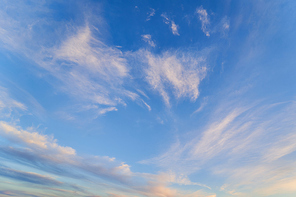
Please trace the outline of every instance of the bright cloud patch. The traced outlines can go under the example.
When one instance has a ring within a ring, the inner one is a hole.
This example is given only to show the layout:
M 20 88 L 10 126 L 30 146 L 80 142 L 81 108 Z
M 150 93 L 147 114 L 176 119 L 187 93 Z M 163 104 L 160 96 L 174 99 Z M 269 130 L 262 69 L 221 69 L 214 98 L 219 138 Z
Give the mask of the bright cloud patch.
M 210 36 L 209 29 L 208 31 L 208 27 L 210 24 L 210 20 L 209 20 L 207 11 L 201 6 L 202 7 L 200 7 L 196 9 L 196 13 L 198 14 L 199 19 L 201 22 L 202 26 L 202 30 L 205 34 L 206 36 Z
M 142 40 L 148 43 L 150 46 L 155 47 L 156 45 L 154 42 L 153 40 L 152 42 L 151 35 L 147 34 L 144 35 L 142 35 Z
M 87 26 L 77 30 L 78 33 L 68 38 L 57 48 L 52 49 L 54 60 L 53 62 L 41 62 L 39 63 L 54 73 L 53 74 L 66 84 L 65 91 L 69 91 L 69 93 L 91 100 L 92 102 L 104 105 L 116 105 L 118 101 L 115 95 L 117 86 L 120 90 L 121 81 L 128 75 L 128 70 L 126 65 L 126 61 L 123 57 L 122 53 L 118 49 L 109 47 L 93 37 L 89 27 Z M 111 90 L 106 88 L 106 86 L 115 86 L 115 89 Z M 52 69 L 54 65 L 58 65 L 58 71 Z
M 142 51 L 141 54 L 146 59 L 148 66 L 146 70 L 146 79 L 152 88 L 159 92 L 163 98 L 167 106 L 171 105 L 170 104 L 170 95 L 168 91 L 171 90 L 176 98 L 179 99 L 183 97 L 188 97 L 191 101 L 195 101 L 199 95 L 199 85 L 206 75 L 207 70 L 206 61 L 205 57 L 198 57 L 194 54 L 187 53 L 171 52 L 166 52 L 161 55 L 155 55 L 147 51 Z
M 169 25 L 173 34 L 176 35 L 180 36 L 180 34 L 178 32 L 178 27 L 179 29 L 178 25 L 176 25 L 174 21 L 169 19 L 167 15 L 165 14 L 161 14 L 161 15 L 163 18 L 165 24 Z
M 36 132 L 29 132 L 24 130 L 20 130 L 15 127 L 4 122 L 0 122 L 0 129 L 1 135 L 13 141 L 25 143 L 26 144 L 30 147 L 51 152 L 53 152 L 57 155 L 54 156 L 58 156 L 62 155 L 62 157 L 69 155 L 69 156 L 74 155 L 75 155 L 75 150 L 69 147 L 62 147 L 58 145 L 54 139 L 45 135 L 41 135 Z
M 93 72 L 99 74 L 107 80 L 111 78 L 123 77 L 126 76 L 128 71 L 126 65 L 126 60 L 122 56 L 121 52 L 115 48 L 113 49 L 105 45 L 100 41 L 94 38 L 92 35 L 90 28 L 87 26 L 78 30 L 77 34 L 73 36 L 62 42 L 60 47 L 54 51 L 54 56 L 57 60 L 66 61 L 88 69 Z

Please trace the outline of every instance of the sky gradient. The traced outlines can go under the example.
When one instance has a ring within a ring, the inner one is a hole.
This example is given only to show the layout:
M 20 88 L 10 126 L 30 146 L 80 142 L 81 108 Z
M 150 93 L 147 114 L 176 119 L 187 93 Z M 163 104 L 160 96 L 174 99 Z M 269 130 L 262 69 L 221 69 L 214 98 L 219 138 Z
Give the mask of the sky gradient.
M 293 197 L 296 193 L 296 1 L 292 0 L 225 0 L 153 1 L 87 0 L 83 1 L 67 0 L 0 0 L 0 196 L 80 197 L 213 197 L 249 196 Z

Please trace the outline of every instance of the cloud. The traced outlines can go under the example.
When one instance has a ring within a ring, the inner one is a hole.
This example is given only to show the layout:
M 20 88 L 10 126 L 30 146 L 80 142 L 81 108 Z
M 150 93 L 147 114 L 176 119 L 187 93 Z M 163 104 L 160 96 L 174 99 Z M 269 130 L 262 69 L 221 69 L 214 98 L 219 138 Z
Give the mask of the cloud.
M 150 12 L 146 13 L 148 14 L 146 21 L 149 21 L 151 18 L 152 17 L 155 15 L 155 10 L 156 9 L 150 8 Z
M 201 102 L 200 107 L 193 112 L 192 115 L 196 113 L 201 112 L 207 104 L 208 102 L 208 97 L 204 97 L 202 103 Z
M 52 136 L 42 134 L 35 128 L 31 127 L 24 129 L 16 125 L 15 121 L 10 122 L 0 121 L 0 134 L 1 140 L 4 140 L 6 144 L 0 147 L 0 157 L 12 163 L 17 164 L 17 168 L 13 169 L 6 167 L 0 167 L 0 176 L 19 181 L 36 184 L 48 187 L 43 190 L 51 190 L 55 192 L 68 193 L 85 196 L 92 195 L 94 191 L 78 187 L 68 182 L 62 182 L 55 179 L 48 175 L 43 175 L 18 169 L 20 165 L 27 169 L 34 169 L 47 174 L 52 174 L 62 180 L 72 179 L 96 185 L 96 188 L 100 187 L 102 192 L 108 193 L 110 191 L 117 192 L 120 194 L 126 194 L 126 196 L 138 195 L 151 196 L 174 196 L 175 191 L 166 186 L 170 183 L 159 180 L 156 176 L 148 176 L 145 174 L 133 172 L 128 164 L 119 161 L 114 158 L 106 156 L 82 156 L 77 154 L 75 149 L 59 145 L 56 139 Z M 9 98 L 9 94 L 5 94 L 8 102 L 6 107 L 3 103 L 2 108 L 6 108 L 11 106 L 28 110 L 21 104 Z M 21 188 L 17 193 L 24 192 Z M 12 106 L 11 103 L 18 103 Z M 12 111 L 17 110 L 12 108 Z M 123 186 L 126 189 L 122 190 Z
M 165 102 L 166 106 L 170 106 L 170 98 L 168 90 L 172 90 L 174 96 L 178 99 L 184 97 L 188 97 L 191 101 L 195 101 L 199 95 L 199 85 L 206 75 L 207 69 L 206 58 L 202 56 L 195 53 L 189 53 L 176 51 L 172 52 L 167 51 L 159 55 L 155 55 L 148 51 L 143 50 L 139 52 L 141 57 L 147 65 L 145 72 L 147 81 L 153 89 L 159 92 Z
M 196 137 L 183 141 L 179 140 L 166 152 L 158 157 L 148 160 L 142 161 L 142 163 L 153 163 L 165 169 L 173 170 L 177 176 L 180 174 L 189 175 L 202 170 L 209 170 L 215 175 L 220 176 L 224 176 L 226 180 L 223 186 L 223 191 L 232 193 L 256 196 L 261 196 L 263 191 L 270 195 L 277 194 L 285 190 L 283 186 L 286 180 L 287 185 L 292 185 L 294 178 L 288 180 L 287 177 L 296 177 L 296 171 L 295 164 L 289 158 L 296 152 L 295 138 L 296 134 L 292 132 L 296 129 L 295 114 L 295 101 L 270 104 L 260 104 L 244 105 L 244 107 L 240 107 L 232 101 L 229 103 L 222 102 L 222 106 L 212 113 L 212 118 L 204 129 L 196 132 Z M 285 191 L 289 192 L 295 191 L 290 188 Z M 267 188 L 279 188 L 274 190 L 267 190 Z M 223 154 L 223 161 L 220 159 Z
M 228 17 L 227 16 L 223 17 L 219 23 L 214 25 L 213 26 L 210 31 L 208 27 L 208 29 L 212 34 L 214 33 L 218 33 L 218 32 L 220 33 L 222 37 L 226 37 L 227 36 L 230 29 L 230 21 Z
M 128 71 L 125 60 L 120 50 L 108 47 L 98 40 L 92 37 L 89 26 L 79 28 L 77 33 L 62 42 L 60 47 L 50 49 L 53 55 L 53 59 L 49 61 L 39 61 L 39 65 L 41 65 L 53 74 L 57 78 L 65 84 L 63 90 L 76 97 L 81 98 L 96 104 L 114 106 L 120 103 L 120 97 L 129 98 L 130 93 L 121 88 L 122 80 L 128 75 Z M 58 65 L 58 68 L 53 69 L 54 65 Z
M 181 35 L 178 33 L 178 27 L 173 20 L 172 22 L 171 20 L 171 25 L 172 33 L 175 35 L 179 35 L 177 36 Z
M 71 96 L 74 101 L 81 103 L 91 103 L 99 106 L 105 109 L 119 105 L 126 105 L 124 100 L 135 100 L 140 102 L 140 96 L 130 90 L 126 90 L 126 80 L 130 80 L 129 67 L 124 54 L 118 48 L 106 45 L 103 38 L 98 30 L 104 28 L 103 22 L 99 22 L 98 18 L 92 15 L 91 20 L 86 15 L 84 24 L 77 24 L 72 21 L 57 21 L 50 17 L 46 21 L 42 18 L 42 14 L 46 15 L 51 12 L 47 5 L 36 1 L 29 5 L 21 1 L 17 3 L 8 3 L 9 11 L 0 8 L 0 33 L 1 35 L 0 40 L 3 44 L 1 47 L 9 50 L 20 55 L 35 64 L 39 68 L 42 76 L 52 76 L 45 78 L 54 88 Z M 48 31 L 42 36 L 40 30 L 53 29 L 56 31 Z M 88 7 L 84 7 L 90 15 L 93 10 Z M 23 18 L 18 17 L 13 13 L 22 13 Z M 98 114 L 102 112 L 107 112 L 108 110 L 100 110 Z
M 8 93 L 7 89 L 0 86 L 0 117 L 4 119 L 4 118 L 8 118 L 12 116 L 12 113 L 18 111 L 18 110 L 22 111 L 26 111 L 27 110 L 27 106 L 24 105 L 24 104 L 17 101 L 11 98 L 8 94 Z
M 22 130 L 12 125 L 10 125 L 5 122 L 1 121 L 0 124 L 0 134 L 9 140 L 21 143 L 24 143 L 30 147 L 38 150 L 47 151 L 54 153 L 54 157 L 52 159 L 64 158 L 68 156 L 73 156 L 76 154 L 74 149 L 73 149 L 69 147 L 63 147 L 58 145 L 56 141 L 52 138 L 54 137 L 49 137 L 45 135 L 40 135 L 39 133 L 35 132 L 31 132 L 24 130 Z
M 111 111 L 117 111 L 117 108 L 113 107 L 108 107 L 110 108 L 106 108 L 99 111 L 99 114 L 104 114 Z
M 0 167 L 0 176 L 2 176 L 14 179 L 16 180 L 28 182 L 36 184 L 51 186 L 58 186 L 62 185 L 62 182 L 56 180 L 49 176 L 41 175 L 36 173 L 30 172 L 26 172 L 12 169 L 3 167 Z
M 89 26 L 87 25 L 79 29 L 78 29 L 77 33 L 71 36 L 61 43 L 60 47 L 53 50 L 54 57 L 56 60 L 65 61 L 66 65 L 69 61 L 71 66 L 77 64 L 78 68 L 80 66 L 89 70 L 104 77 L 106 81 L 109 81 L 110 79 L 119 78 L 127 76 L 128 70 L 126 66 L 126 60 L 122 57 L 122 53 L 118 49 L 109 47 L 93 37 Z
M 204 184 L 199 183 L 190 181 L 190 180 L 187 175 L 183 174 L 176 174 L 176 173 L 172 171 L 167 171 L 169 172 L 162 172 L 156 175 L 151 175 L 149 176 L 154 176 L 159 182 L 172 183 L 180 185 L 194 185 L 202 187 L 209 189 L 211 189 L 211 188 Z
M 0 194 L 4 196 L 22 196 L 26 197 L 24 196 L 35 197 L 40 197 L 37 195 L 33 195 L 35 194 L 20 191 L 14 190 L 0 190 Z
M 102 192 L 112 191 L 114 195 L 116 191 L 118 195 L 135 196 L 154 196 L 158 197 L 165 196 L 176 197 L 183 196 L 182 192 L 167 186 L 173 183 L 183 185 L 195 185 L 208 187 L 201 184 L 192 182 L 185 176 L 176 175 L 173 173 L 168 173 L 150 174 L 133 172 L 128 164 L 118 161 L 114 158 L 106 156 L 83 156 L 76 154 L 75 149 L 59 145 L 54 137 L 46 135 L 40 133 L 34 128 L 23 129 L 13 123 L 2 121 L 0 123 L 0 136 L 7 141 L 9 146 L 0 147 L 0 157 L 8 161 L 40 171 L 55 175 L 59 178 L 70 178 L 96 185 L 96 187 L 100 187 Z M 75 194 L 79 193 L 83 196 L 91 194 L 95 191 L 88 191 L 69 183 L 58 181 L 50 176 L 4 167 L 0 167 L 0 176 L 20 181 L 23 181 L 48 187 L 43 191 L 50 190 L 57 192 Z M 97 185 L 103 181 L 103 185 Z M 21 189 L 17 193 L 23 192 Z
M 170 27 L 172 31 L 173 35 L 178 35 L 179 37 L 180 33 L 179 35 L 178 30 L 179 26 L 175 24 L 176 23 L 172 20 L 170 20 L 166 14 L 161 14 L 162 18 L 163 16 L 164 22 L 165 24 L 170 25 Z
M 158 184 L 158 180 L 151 178 L 147 179 L 140 173 L 135 173 L 130 170 L 130 166 L 123 162 L 116 161 L 115 158 L 95 156 L 83 157 L 75 154 L 75 150 L 71 148 L 58 145 L 54 139 L 48 140 L 48 136 L 42 135 L 37 133 L 25 131 L 1 122 L 1 136 L 12 142 L 11 147 L 0 147 L 0 156 L 11 161 L 53 174 L 57 176 L 78 179 L 81 181 L 90 181 L 95 183 L 99 180 L 103 180 L 112 185 L 115 185 L 114 189 L 117 190 L 123 185 L 128 188 L 126 192 L 130 193 L 134 193 L 159 196 L 169 194 L 171 190 L 165 186 L 167 183 Z M 6 169 L 3 168 L 0 174 L 2 176 L 34 183 L 39 179 L 44 180 L 39 183 L 45 185 L 64 185 L 64 184 L 49 178 L 32 173 Z M 137 183 L 138 178 L 144 181 L 142 184 Z M 4 135 L 8 133 L 11 135 Z
M 258 195 L 258 194 L 263 196 L 280 195 L 278 196 L 285 194 L 292 194 L 296 192 L 295 183 L 296 185 L 296 177 L 294 176 L 290 178 L 284 178 L 280 180 L 276 183 L 265 187 L 256 189 L 255 193 Z
M 207 11 L 201 6 L 200 7 L 196 9 L 196 13 L 197 13 L 202 24 L 202 29 L 201 27 L 202 31 L 206 34 L 205 35 L 209 37 L 210 35 L 208 28 L 208 27 L 210 24 L 210 20 L 209 20 Z
M 157 45 L 154 43 L 155 42 L 151 40 L 151 35 L 147 34 L 143 35 L 142 36 L 142 40 L 148 43 L 150 46 L 154 47 Z

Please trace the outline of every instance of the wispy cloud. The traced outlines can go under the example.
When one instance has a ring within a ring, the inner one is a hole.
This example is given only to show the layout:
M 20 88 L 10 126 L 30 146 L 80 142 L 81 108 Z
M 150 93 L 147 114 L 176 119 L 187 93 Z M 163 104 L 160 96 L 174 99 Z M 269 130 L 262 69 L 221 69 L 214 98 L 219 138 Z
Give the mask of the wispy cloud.
M 260 195 L 258 192 L 265 192 L 269 195 L 285 190 L 284 183 L 287 183 L 287 191 L 294 191 L 289 185 L 293 184 L 296 173 L 293 163 L 287 158 L 296 151 L 294 128 L 296 128 L 295 117 L 295 102 L 282 103 L 266 105 L 250 105 L 247 107 L 229 107 L 233 104 L 224 104 L 224 107 L 213 114 L 213 119 L 204 131 L 196 133 L 196 138 L 184 142 L 178 141 L 173 145 L 170 150 L 158 157 L 150 160 L 142 161 L 145 163 L 154 163 L 163 167 L 166 169 L 170 169 L 177 173 L 188 175 L 203 169 L 210 162 L 219 162 L 212 168 L 205 168 L 211 170 L 214 174 L 225 175 L 227 180 L 223 187 L 223 191 L 240 194 L 239 193 L 251 194 L 255 196 Z M 219 161 L 219 156 L 223 154 L 224 162 Z M 278 188 L 274 190 L 261 189 L 263 188 Z M 290 174 L 291 178 L 285 178 Z M 261 117 L 266 117 L 263 121 Z
M 6 196 L 22 196 L 27 197 L 25 196 L 32 197 L 39 197 L 38 195 L 34 195 L 34 194 L 28 192 L 24 192 L 16 190 L 9 190 L 5 189 L 7 190 L 1 190 L 0 193 L 1 195 Z M 50 196 L 46 194 L 45 194 L 41 194 L 39 195 Z
M 169 19 L 169 17 L 164 13 L 160 15 L 163 17 L 164 23 L 170 26 L 171 30 L 174 35 L 178 35 L 179 37 L 180 33 L 179 35 L 178 30 L 179 26 L 175 24 L 175 22 L 173 20 Z
M 42 175 L 36 174 L 38 173 L 27 172 L 21 171 L 3 167 L 0 167 L 0 176 L 2 176 L 14 179 L 32 183 L 37 184 L 51 186 L 57 186 L 62 185 L 62 182 L 56 180 L 49 176 Z
M 59 179 L 67 180 L 68 179 L 87 182 L 90 184 L 97 184 L 96 188 L 100 187 L 102 192 L 106 194 L 110 193 L 129 196 L 158 196 L 156 197 L 167 196 L 173 197 L 184 196 L 181 190 L 173 189 L 169 187 L 170 184 L 189 185 L 196 185 L 202 187 L 208 187 L 202 184 L 192 182 L 185 176 L 176 175 L 172 172 L 155 174 L 139 173 L 131 171 L 131 166 L 112 157 L 104 156 L 85 156 L 77 154 L 75 149 L 68 147 L 59 145 L 56 139 L 52 136 L 41 134 L 37 129 L 32 127 L 24 129 L 13 122 L 0 121 L 0 134 L 1 138 L 6 140 L 8 146 L 0 147 L 0 157 L 5 159 L 5 161 L 13 162 L 21 166 L 39 171 L 46 175 L 39 174 L 34 172 L 23 171 L 20 169 L 12 169 L 5 167 L 0 167 L 0 176 L 19 181 L 45 186 L 47 186 L 46 190 L 51 190 L 55 192 L 74 194 L 81 196 L 96 194 L 95 190 L 82 189 L 66 181 L 60 181 Z M 101 181 L 105 183 L 100 186 Z M 53 179 L 51 175 L 56 176 Z M 122 187 L 126 188 L 123 191 Z M 25 192 L 20 189 L 20 192 Z
M 151 40 L 151 35 L 149 34 L 144 34 L 146 35 L 142 35 L 142 40 L 148 43 L 150 46 L 155 47 L 156 45 L 152 39 Z
M 200 20 L 202 24 L 202 29 L 201 27 L 202 31 L 206 34 L 205 35 L 209 37 L 210 36 L 209 29 L 208 29 L 210 24 L 210 20 L 209 20 L 207 11 L 201 6 L 200 7 L 196 9 L 196 13 L 198 14 L 199 20 Z
M 27 109 L 27 105 L 26 107 L 23 103 L 21 103 L 15 100 L 10 97 L 6 88 L 0 86 L 0 118 L 2 118 L 2 119 L 11 117 L 13 112 L 17 112 L 17 110 L 24 111 L 28 110 Z
M 140 51 L 141 58 L 143 58 L 147 65 L 145 72 L 147 81 L 154 90 L 158 91 L 163 98 L 167 106 L 170 106 L 170 97 L 168 91 L 171 90 L 176 98 L 179 99 L 183 97 L 188 97 L 191 101 L 195 101 L 199 95 L 199 85 L 206 75 L 207 70 L 206 59 L 204 56 L 195 53 L 177 52 L 179 51 L 172 52 L 168 51 L 163 53 L 160 55 L 155 55 L 148 51 Z
M 181 35 L 178 33 L 178 25 L 176 25 L 174 21 L 171 21 L 171 25 L 172 33 L 175 35 L 179 35 L 177 36 Z
M 126 80 L 130 79 L 127 61 L 123 53 L 117 47 L 108 46 L 104 43 L 104 39 L 97 34 L 98 28 L 103 23 L 95 23 L 93 18 L 91 22 L 86 19 L 84 24 L 77 25 L 72 22 L 61 22 L 51 19 L 44 21 L 39 15 L 34 12 L 35 8 L 40 13 L 46 13 L 50 12 L 45 4 L 34 2 L 32 6 L 28 6 L 26 3 L 20 2 L 20 6 L 9 2 L 11 12 L 2 7 L 0 11 L 1 37 L 2 46 L 25 57 L 29 60 L 34 62 L 39 68 L 43 69 L 43 74 L 49 74 L 53 77 L 49 81 L 55 88 L 72 96 L 73 99 L 81 103 L 90 103 L 98 105 L 102 108 L 115 107 L 118 105 L 126 105 L 124 100 L 135 100 L 140 103 L 140 96 L 130 90 L 125 89 L 123 86 Z M 37 29 L 42 26 L 56 29 L 56 31 L 46 34 L 46 38 L 38 35 Z M 142 38 L 154 47 L 154 42 L 145 36 Z M 18 18 L 12 13 L 18 13 L 23 12 L 23 18 Z M 101 109 L 98 113 L 104 114 Z M 27 14 L 32 11 L 33 14 Z
M 121 91 L 122 80 L 128 75 L 128 70 L 126 65 L 126 61 L 123 57 L 122 53 L 117 49 L 108 47 L 98 40 L 92 37 L 89 25 L 78 30 L 78 32 L 63 42 L 62 42 L 60 47 L 49 49 L 53 55 L 53 59 L 49 61 L 38 60 L 39 65 L 41 65 L 65 84 L 64 90 L 76 97 L 88 100 L 96 104 L 114 106 L 120 103 L 119 97 L 129 97 L 128 91 Z M 54 69 L 54 65 L 58 65 L 58 67 Z
M 204 97 L 202 103 L 201 101 L 200 107 L 193 112 L 192 115 L 196 113 L 201 112 L 207 104 L 208 100 L 208 97 Z
M 222 37 L 226 37 L 227 36 L 230 29 L 230 22 L 229 17 L 225 16 L 226 17 L 223 17 L 219 23 L 214 25 L 213 26 L 210 30 L 208 27 L 208 31 L 212 33 L 212 34 L 216 33 L 220 33 Z
M 113 79 L 123 77 L 127 75 L 128 71 L 126 64 L 126 60 L 122 57 L 122 53 L 118 49 L 109 47 L 104 44 L 100 41 L 93 37 L 89 26 L 87 24 L 86 26 L 78 29 L 77 33 L 71 36 L 61 43 L 59 47 L 53 49 L 54 58 L 61 61 L 66 61 L 63 63 L 67 64 L 69 62 L 71 63 L 67 66 L 73 66 L 77 63 L 77 66 L 81 66 L 104 77 L 106 81 L 110 80 L 110 76 Z
M 148 14 L 146 21 L 149 21 L 151 18 L 152 17 L 155 15 L 155 10 L 156 9 L 150 8 L 150 12 L 146 13 Z
M 168 192 L 171 190 L 165 187 L 165 182 L 162 187 L 156 182 L 151 185 L 147 182 L 142 185 L 137 184 L 136 180 L 145 178 L 141 174 L 132 172 L 129 165 L 115 160 L 115 158 L 94 156 L 90 157 L 83 157 L 75 154 L 75 150 L 69 147 L 63 147 L 57 144 L 56 140 L 52 138 L 51 142 L 48 142 L 48 136 L 37 133 L 19 129 L 10 125 L 7 123 L 1 122 L 1 136 L 13 142 L 12 146 L 8 148 L 1 148 L 0 153 L 1 156 L 12 161 L 18 161 L 18 163 L 38 169 L 46 172 L 55 174 L 57 176 L 75 178 L 79 178 L 79 180 L 91 180 L 95 183 L 98 178 L 114 184 L 124 185 L 129 188 L 131 193 L 135 193 L 151 195 L 156 191 L 155 195 L 163 195 L 162 192 Z M 15 170 L 3 169 L 0 175 L 11 178 L 35 183 L 34 181 L 38 179 L 44 179 L 47 184 L 62 185 L 62 183 L 53 180 L 47 177 L 43 177 L 39 175 Z M 25 179 L 21 178 L 27 175 Z M 11 133 L 8 137 L 7 133 Z M 66 169 L 72 169 L 70 171 Z

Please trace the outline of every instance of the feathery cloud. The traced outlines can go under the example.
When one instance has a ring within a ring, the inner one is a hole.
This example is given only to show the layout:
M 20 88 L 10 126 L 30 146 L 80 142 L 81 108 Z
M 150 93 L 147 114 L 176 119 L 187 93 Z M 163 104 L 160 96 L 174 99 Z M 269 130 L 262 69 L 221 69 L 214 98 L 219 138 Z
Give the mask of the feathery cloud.
M 150 34 L 144 34 L 146 35 L 142 35 L 142 40 L 148 43 L 150 46 L 155 47 L 156 47 L 156 43 L 155 45 L 154 41 L 152 41 L 151 36 Z
M 205 57 L 194 54 L 183 52 L 171 52 L 167 51 L 160 55 L 155 55 L 148 51 L 140 51 L 139 53 L 144 60 L 148 66 L 145 71 L 146 75 L 146 80 L 154 90 L 158 91 L 163 98 L 167 106 L 170 106 L 170 98 L 168 90 L 172 90 L 174 96 L 178 99 L 184 97 L 188 97 L 191 101 L 195 101 L 199 95 L 199 85 L 206 75 L 207 69 L 206 61 Z
M 51 19 L 44 21 L 39 15 L 34 12 L 31 15 L 24 11 L 25 8 L 32 11 L 35 9 L 40 13 L 46 13 L 50 12 L 44 3 L 33 2 L 33 6 L 29 6 L 25 3 L 19 2 L 20 6 L 14 3 L 10 3 L 11 12 L 7 12 L 4 8 L 0 10 L 0 21 L 1 27 L 0 32 L 1 36 L 0 40 L 3 44 L 2 47 L 10 50 L 21 55 L 31 61 L 35 62 L 36 66 L 42 69 L 45 75 L 49 74 L 53 77 L 49 81 L 55 88 L 72 96 L 73 99 L 81 103 L 91 103 L 100 106 L 105 109 L 109 107 L 116 107 L 116 105 L 126 105 L 124 100 L 135 100 L 141 103 L 140 96 L 135 93 L 125 89 L 123 86 L 124 82 L 130 78 L 129 73 L 129 67 L 123 53 L 118 48 L 107 46 L 103 41 L 103 37 L 95 36 L 94 32 L 97 32 L 101 24 L 91 24 L 87 19 L 84 25 L 77 25 L 70 22 L 62 22 Z M 46 37 L 39 36 L 36 29 L 44 26 L 50 28 L 54 28 L 56 31 L 46 34 Z M 23 12 L 23 18 L 18 18 L 12 13 L 18 13 Z M 97 114 L 105 114 L 108 110 L 100 110 Z M 148 43 L 154 46 L 154 42 L 151 39 Z M 147 41 L 147 37 L 143 38 Z
M 150 12 L 146 13 L 148 14 L 146 21 L 147 21 L 151 20 L 151 16 L 152 18 L 155 14 L 155 9 L 151 8 L 150 7 Z
M 171 30 L 173 34 L 174 35 L 178 35 L 179 37 L 180 33 L 179 35 L 178 30 L 179 26 L 175 24 L 175 22 L 173 20 L 169 19 L 167 15 L 164 13 L 160 15 L 162 16 L 160 17 L 163 17 L 164 23 L 168 25 L 170 25 Z
M 234 193 L 241 193 L 241 187 L 248 187 L 253 189 L 244 192 L 257 196 L 259 191 L 264 192 L 259 188 L 279 188 L 275 190 L 265 190 L 270 195 L 284 190 L 283 181 L 288 176 L 295 177 L 296 171 L 294 164 L 284 158 L 296 152 L 295 137 L 296 135 L 292 132 L 296 129 L 295 116 L 295 102 L 291 102 L 265 105 L 252 105 L 248 107 L 236 108 L 226 104 L 212 116 L 215 117 L 203 131 L 196 133 L 196 138 L 184 142 L 178 141 L 165 153 L 153 159 L 142 161 L 142 163 L 153 163 L 166 169 L 170 169 L 178 174 L 182 174 L 189 175 L 200 170 L 210 162 L 219 162 L 213 167 L 205 169 L 213 171 L 214 174 L 227 177 L 227 181 L 222 188 L 226 191 Z M 288 179 L 286 185 L 292 184 L 295 179 Z M 223 163 L 219 159 L 220 155 L 223 155 Z M 267 118 L 262 120 L 261 116 Z M 290 188 L 289 191 L 295 191 Z M 280 136 L 278 132 L 281 132 Z
M 196 9 L 196 13 L 197 13 L 202 24 L 202 30 L 205 34 L 205 35 L 209 37 L 210 35 L 208 28 L 208 27 L 210 24 L 210 20 L 209 20 L 207 11 L 201 6 L 200 7 Z

